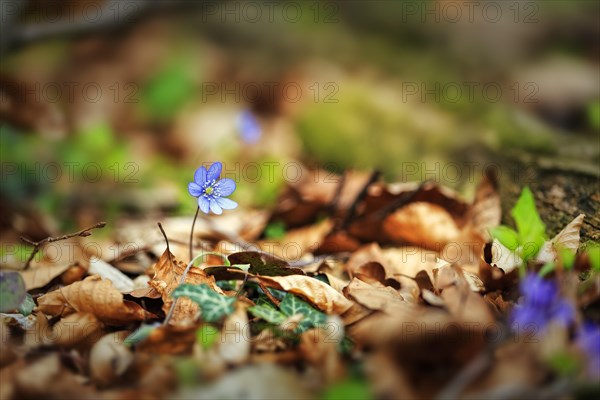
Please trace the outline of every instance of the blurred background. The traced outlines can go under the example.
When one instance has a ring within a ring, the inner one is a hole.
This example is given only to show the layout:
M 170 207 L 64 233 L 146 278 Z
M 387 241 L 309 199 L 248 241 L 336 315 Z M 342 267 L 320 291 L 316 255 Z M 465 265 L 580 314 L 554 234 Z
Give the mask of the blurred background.
M 283 186 L 296 179 L 299 164 L 340 173 L 348 169 L 381 170 L 388 181 L 435 180 L 470 195 L 483 170 L 493 165 L 501 171 L 503 196 L 513 198 L 525 183 L 536 189 L 540 207 L 559 207 L 555 217 L 543 217 L 553 230 L 571 220 L 574 210 L 597 216 L 600 150 L 599 5 L 598 1 L 288 1 L 203 1 L 83 0 L 77 1 L 1 0 L 0 135 L 2 171 L 0 227 L 4 242 L 24 234 L 33 239 L 106 220 L 192 214 L 197 206 L 186 190 L 196 167 L 222 160 L 225 174 L 239 183 L 233 198 L 245 207 L 272 208 Z M 598 238 L 598 221 L 591 217 L 584 229 L 584 238 Z

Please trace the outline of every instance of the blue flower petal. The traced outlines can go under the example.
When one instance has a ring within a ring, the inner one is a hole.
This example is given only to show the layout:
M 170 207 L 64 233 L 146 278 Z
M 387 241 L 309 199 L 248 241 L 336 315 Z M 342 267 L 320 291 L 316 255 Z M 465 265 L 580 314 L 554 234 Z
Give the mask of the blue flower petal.
M 215 201 L 221 208 L 229 210 L 230 209 L 235 209 L 238 205 L 238 203 L 232 200 L 225 198 L 220 197 L 222 198 L 217 198 Z
M 566 326 L 570 325 L 575 319 L 575 311 L 572 305 L 567 300 L 563 300 L 558 303 L 553 311 L 553 317 L 560 323 Z
M 207 178 L 207 171 L 205 167 L 201 166 L 195 171 L 194 178 L 195 182 L 200 186 L 201 186 L 206 182 Z
M 217 183 L 219 191 L 220 191 L 220 195 L 225 197 L 230 195 L 234 192 L 236 188 L 236 184 L 233 180 L 228 178 L 224 178 Z
M 199 197 L 202 193 L 202 188 L 197 184 L 193 182 L 190 182 L 188 185 L 188 190 L 191 196 L 192 195 L 194 197 Z
M 219 162 L 214 162 L 210 167 L 207 173 L 206 179 L 209 181 L 216 180 L 214 181 L 218 180 L 221 173 L 222 168 L 222 164 Z
M 209 209 L 210 205 L 209 204 L 209 200 L 204 197 L 205 196 L 200 196 L 198 199 L 198 205 L 201 211 L 207 214 L 209 213 Z
M 215 200 L 211 200 L 210 203 L 210 210 L 214 213 L 219 215 L 222 214 L 222 209 L 217 203 Z

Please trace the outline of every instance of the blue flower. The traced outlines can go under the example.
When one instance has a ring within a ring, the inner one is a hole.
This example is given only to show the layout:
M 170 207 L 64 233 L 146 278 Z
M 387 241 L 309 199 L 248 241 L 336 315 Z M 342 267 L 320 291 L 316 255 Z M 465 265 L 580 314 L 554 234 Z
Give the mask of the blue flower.
M 521 282 L 520 289 L 524 299 L 514 309 L 511 317 L 513 328 L 533 331 L 534 334 L 542 332 L 550 322 L 554 321 L 566 326 L 573 323 L 575 316 L 575 310 L 572 304 L 560 297 L 558 285 L 554 281 L 546 280 L 536 274 L 532 273 L 526 276 Z
M 194 182 L 190 182 L 188 186 L 188 190 L 191 195 L 198 198 L 198 205 L 201 211 L 207 214 L 211 211 L 216 214 L 221 214 L 223 209 L 235 209 L 238 205 L 236 202 L 225 197 L 230 195 L 236 190 L 236 184 L 232 179 L 226 178 L 219 180 L 222 168 L 222 165 L 219 161 L 211 165 L 208 170 L 202 166 L 195 171 Z
M 600 379 L 600 326 L 588 322 L 583 325 L 577 336 L 576 343 L 577 345 L 587 357 L 588 362 L 587 367 L 588 376 L 596 380 Z
M 260 138 L 262 134 L 261 128 L 257 120 L 253 114 L 249 111 L 245 110 L 246 111 L 241 112 L 238 118 L 238 126 L 242 140 L 246 143 L 251 144 L 256 143 Z

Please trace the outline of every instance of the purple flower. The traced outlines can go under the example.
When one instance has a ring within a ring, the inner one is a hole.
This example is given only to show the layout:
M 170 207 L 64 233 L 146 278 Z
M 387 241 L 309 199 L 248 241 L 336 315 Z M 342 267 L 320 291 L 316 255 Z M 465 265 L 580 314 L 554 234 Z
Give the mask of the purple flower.
M 571 303 L 560 297 L 558 285 L 553 281 L 546 280 L 534 273 L 530 273 L 521 281 L 520 288 L 523 298 L 521 302 L 514 309 L 511 317 L 512 323 L 514 329 L 522 329 L 531 331 L 535 334 L 542 332 L 552 320 L 566 326 L 570 325 L 574 321 L 575 311 Z
M 260 139 L 262 132 L 261 128 L 257 120 L 253 114 L 249 111 L 245 110 L 246 111 L 241 112 L 238 118 L 238 126 L 242 140 L 247 144 L 251 144 L 255 143 Z
M 577 336 L 576 343 L 579 348 L 586 354 L 588 360 L 587 369 L 588 375 L 592 378 L 596 380 L 600 379 L 600 326 L 588 322 L 583 325 Z
M 225 197 L 230 195 L 236 190 L 236 184 L 232 179 L 226 178 L 219 180 L 222 168 L 222 165 L 219 161 L 211 165 L 208 170 L 203 165 L 195 171 L 194 182 L 190 182 L 188 186 L 188 190 L 191 195 L 198 198 L 198 205 L 201 211 L 207 214 L 211 211 L 216 214 L 221 214 L 223 209 L 235 209 L 238 205 L 236 202 Z

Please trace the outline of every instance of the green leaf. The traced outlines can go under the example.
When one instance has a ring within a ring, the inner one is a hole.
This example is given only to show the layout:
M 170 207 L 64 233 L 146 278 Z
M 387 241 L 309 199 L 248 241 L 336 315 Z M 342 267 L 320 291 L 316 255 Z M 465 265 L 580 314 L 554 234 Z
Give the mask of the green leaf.
M 8 312 L 17 309 L 23 302 L 26 296 L 26 289 L 25 284 L 20 274 L 14 271 L 0 271 L 0 312 Z
M 27 316 L 31 314 L 36 305 L 31 295 L 27 293 L 23 301 L 19 307 L 18 306 L 18 310 L 22 315 Z
M 553 263 L 546 263 L 540 270 L 538 273 L 540 277 L 541 276 L 542 277 L 553 271 L 555 268 L 555 264 Z
M 203 324 L 196 332 L 196 338 L 198 343 L 206 350 L 207 350 L 213 347 L 219 337 L 219 333 L 220 333 L 219 329 L 209 324 Z
M 538 214 L 533 195 L 531 191 L 528 187 L 524 187 L 520 196 L 517 202 L 511 211 L 511 214 L 516 223 L 519 236 L 520 252 L 521 257 L 526 261 L 536 255 L 539 251 L 545 240 L 545 225 Z
M 576 357 L 564 351 L 562 351 L 551 356 L 548 361 L 552 369 L 554 369 L 559 375 L 564 376 L 572 376 L 577 373 L 578 370 L 580 370 L 581 366 L 580 360 Z
M 265 238 L 274 240 L 281 239 L 285 236 L 286 231 L 286 227 L 284 221 L 276 221 L 267 225 L 265 229 Z
M 353 378 L 355 379 L 349 379 L 329 386 L 322 395 L 322 400 L 335 400 L 340 399 L 355 400 L 353 399 L 359 400 L 372 399 L 373 397 L 368 384 L 366 380 Z
M 243 270 L 244 272 L 248 272 L 249 268 L 250 268 L 250 264 L 233 264 L 235 265 L 231 265 L 230 268 L 235 268 Z
M 506 247 L 510 250 L 514 252 L 518 248 L 519 244 L 519 236 L 517 232 L 511 228 L 503 225 L 501 225 L 490 229 L 490 233 L 492 237 L 496 239 Z
M 600 272 L 600 244 L 595 243 L 593 244 L 588 246 L 587 251 L 587 252 L 592 271 Z
M 176 113 L 190 100 L 195 91 L 193 82 L 187 69 L 187 65 L 184 60 L 179 60 L 170 63 L 165 68 L 152 78 L 150 82 L 143 88 L 142 95 L 142 104 L 150 115 L 152 119 L 163 121 L 170 119 Z
M 589 122 L 592 128 L 596 131 L 600 130 L 600 101 L 594 101 L 588 105 L 587 111 Z
M 196 285 L 188 284 L 184 284 L 179 286 L 172 292 L 172 298 L 187 297 L 199 305 L 201 310 L 203 320 L 207 322 L 215 322 L 222 318 L 223 316 L 231 314 L 234 310 L 234 304 L 236 300 L 236 297 L 229 297 L 218 293 L 211 288 L 206 284 Z
M 561 248 L 560 250 L 559 248 L 559 253 L 563 268 L 566 270 L 572 270 L 574 266 L 576 254 L 573 250 L 566 248 Z
M 145 340 L 156 328 L 160 326 L 160 324 L 143 324 L 133 332 L 124 340 L 124 344 L 129 346 L 137 344 Z
M 280 311 L 289 317 L 299 314 L 304 316 L 303 320 L 299 323 L 296 333 L 302 333 L 314 327 L 318 327 L 326 324 L 327 320 L 327 315 L 314 308 L 307 303 L 295 296 L 287 292 L 280 305 Z
M 254 306 L 248 308 L 249 312 L 256 317 L 261 318 L 266 321 L 272 324 L 279 325 L 283 323 L 286 319 L 286 316 L 281 312 L 277 310 L 270 305 L 264 304 L 258 304 Z

